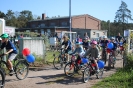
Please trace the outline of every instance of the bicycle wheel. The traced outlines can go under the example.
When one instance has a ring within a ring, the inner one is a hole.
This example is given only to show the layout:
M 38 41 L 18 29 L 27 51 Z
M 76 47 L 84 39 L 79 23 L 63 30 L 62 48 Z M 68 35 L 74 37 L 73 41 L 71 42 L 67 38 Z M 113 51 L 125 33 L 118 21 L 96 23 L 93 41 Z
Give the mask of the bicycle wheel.
M 98 70 L 101 70 L 97 73 L 96 74 L 97 79 L 101 79 L 103 75 L 104 68 Z
M 15 72 L 16 76 L 19 80 L 22 80 L 26 78 L 29 72 L 29 67 L 27 63 L 25 62 L 27 61 L 20 61 L 16 64 L 15 68 Z
M 116 50 L 115 54 L 117 57 L 120 52 L 120 50 Z
M 89 81 L 87 80 L 89 80 L 91 75 L 90 68 L 88 67 L 84 69 L 83 74 L 83 82 L 85 83 Z
M 53 61 L 53 64 L 56 69 L 59 70 L 63 67 L 63 63 L 64 63 L 62 58 L 61 57 L 60 55 L 59 57 L 55 57 Z
M 4 88 L 5 82 L 5 75 L 1 68 L 0 69 L 0 88 Z
M 64 68 L 64 72 L 66 76 L 70 77 L 74 75 L 75 71 L 75 67 L 74 63 L 70 62 L 66 64 Z
M 8 70 L 6 62 L 2 61 L 0 61 L 0 67 L 4 74 L 5 75 L 6 75 Z
M 105 52 L 103 55 L 103 61 L 105 62 L 105 66 L 106 64 L 107 56 Z
M 111 67 L 111 60 L 112 56 L 110 54 L 109 56 L 108 65 L 108 69 L 112 68 Z

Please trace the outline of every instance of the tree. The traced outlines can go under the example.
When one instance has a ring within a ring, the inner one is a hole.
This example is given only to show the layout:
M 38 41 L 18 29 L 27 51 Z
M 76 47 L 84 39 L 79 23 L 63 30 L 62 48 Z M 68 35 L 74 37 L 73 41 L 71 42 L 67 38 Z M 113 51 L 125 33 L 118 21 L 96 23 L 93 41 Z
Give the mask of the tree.
M 133 20 L 132 18 L 131 11 L 127 8 L 127 4 L 123 1 L 121 1 L 121 7 L 120 5 L 119 10 L 117 10 L 114 23 L 116 23 L 120 25 L 118 26 L 122 26 L 122 31 L 123 31 L 129 27 L 127 27 L 128 21 L 129 20 Z
M 4 18 L 6 15 L 2 12 L 0 10 L 0 18 Z

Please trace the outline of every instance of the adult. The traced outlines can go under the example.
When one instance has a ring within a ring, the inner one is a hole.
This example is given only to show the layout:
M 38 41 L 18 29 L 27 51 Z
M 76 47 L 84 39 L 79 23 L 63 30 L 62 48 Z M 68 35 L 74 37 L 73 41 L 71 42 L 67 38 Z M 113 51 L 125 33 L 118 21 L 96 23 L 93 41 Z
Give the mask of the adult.
M 68 61 L 69 61 L 69 57 L 68 52 L 71 51 L 72 47 L 71 41 L 69 40 L 68 36 L 64 36 L 63 39 L 64 40 L 62 44 L 63 46 L 64 44 L 65 53 Z
M 116 37 L 116 42 L 118 42 L 119 43 L 123 38 L 119 32 L 118 35 Z
M 88 38 L 86 39 L 89 40 L 89 35 L 88 37 L 87 31 L 84 35 L 84 39 Z

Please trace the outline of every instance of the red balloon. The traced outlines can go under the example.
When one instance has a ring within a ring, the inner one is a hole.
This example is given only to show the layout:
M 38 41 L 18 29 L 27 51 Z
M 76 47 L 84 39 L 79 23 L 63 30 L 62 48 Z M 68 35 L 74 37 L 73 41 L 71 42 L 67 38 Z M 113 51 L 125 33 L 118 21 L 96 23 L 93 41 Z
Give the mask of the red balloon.
M 28 48 L 24 48 L 22 52 L 23 55 L 26 56 L 30 54 L 30 50 Z

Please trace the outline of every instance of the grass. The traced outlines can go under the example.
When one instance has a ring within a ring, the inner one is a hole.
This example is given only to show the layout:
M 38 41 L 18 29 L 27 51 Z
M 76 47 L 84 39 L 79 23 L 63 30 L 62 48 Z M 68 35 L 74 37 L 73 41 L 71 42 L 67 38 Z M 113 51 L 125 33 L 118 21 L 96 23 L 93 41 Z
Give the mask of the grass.
M 129 61 L 128 65 L 124 68 L 118 69 L 116 73 L 111 76 L 106 78 L 99 82 L 91 88 L 133 88 L 133 59 L 132 61 L 133 57 L 133 56 L 129 56 L 128 58 L 130 59 L 128 59 Z
M 34 53 L 34 55 L 36 59 L 37 60 L 33 63 L 37 65 L 37 64 L 41 66 L 41 65 L 48 63 L 46 64 L 50 63 L 48 64 L 53 63 L 54 58 L 53 54 L 55 54 L 56 57 L 57 55 L 58 57 L 59 53 L 58 51 L 47 51 L 46 53 L 46 57 L 44 58 L 40 58 L 42 57 L 36 56 Z M 46 62 L 47 63 L 45 63 L 45 62 Z

